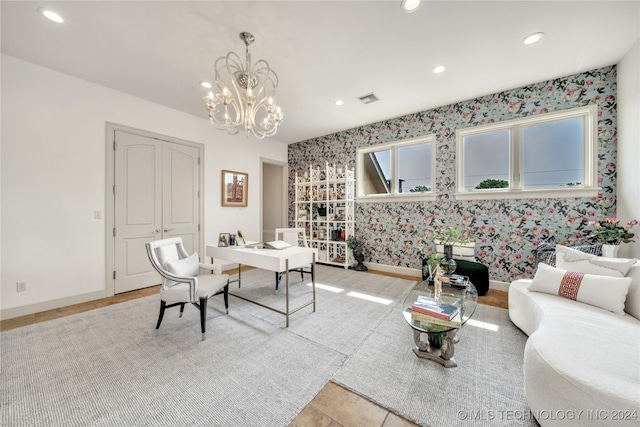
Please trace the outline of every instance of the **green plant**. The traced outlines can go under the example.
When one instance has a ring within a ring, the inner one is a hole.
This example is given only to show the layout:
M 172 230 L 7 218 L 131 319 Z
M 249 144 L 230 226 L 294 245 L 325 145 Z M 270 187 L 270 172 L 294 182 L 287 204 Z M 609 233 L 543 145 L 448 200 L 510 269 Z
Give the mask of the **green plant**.
M 356 239 L 355 236 L 350 236 L 347 240 L 347 245 L 351 250 L 356 257 L 361 255 L 365 257 L 370 255 L 371 251 L 369 247 L 365 241 Z
M 476 189 L 482 189 L 503 188 L 507 188 L 510 186 L 509 185 L 508 181 L 504 180 L 496 179 L 486 179 L 479 183 L 475 188 Z
M 607 244 L 618 245 L 622 243 L 630 243 L 635 234 L 631 232 L 631 228 L 635 227 L 638 223 L 638 221 L 634 219 L 627 223 L 626 226 L 620 224 L 620 220 L 617 218 L 607 218 L 603 221 L 591 221 L 587 224 L 594 227 L 594 230 L 588 235 L 600 243 Z
M 418 185 L 408 191 L 413 192 L 427 192 L 431 191 L 431 187 L 424 186 L 420 185 Z
M 457 244 L 465 244 L 471 242 L 473 238 L 472 230 L 468 229 L 463 232 L 455 227 L 442 227 L 438 228 L 430 228 L 427 232 L 427 237 L 438 244 L 446 246 Z

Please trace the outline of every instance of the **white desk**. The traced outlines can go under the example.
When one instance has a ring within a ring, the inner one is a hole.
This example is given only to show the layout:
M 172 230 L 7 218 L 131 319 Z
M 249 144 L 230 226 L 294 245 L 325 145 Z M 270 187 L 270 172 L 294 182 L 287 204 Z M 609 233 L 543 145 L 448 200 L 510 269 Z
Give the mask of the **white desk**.
M 238 287 L 241 288 L 241 266 L 246 265 L 276 272 L 285 272 L 286 277 L 285 284 L 285 311 L 279 310 L 243 296 L 230 292 L 228 294 L 284 315 L 286 319 L 286 327 L 289 327 L 289 315 L 309 305 L 313 305 L 313 309 L 315 313 L 316 305 L 315 278 L 315 263 L 317 256 L 317 248 L 293 247 L 280 250 L 247 248 L 238 246 L 222 247 L 206 245 L 206 256 L 212 257 L 212 262 L 216 258 L 238 263 Z M 293 309 L 289 308 L 289 270 L 303 267 L 311 264 L 312 274 L 312 300 Z

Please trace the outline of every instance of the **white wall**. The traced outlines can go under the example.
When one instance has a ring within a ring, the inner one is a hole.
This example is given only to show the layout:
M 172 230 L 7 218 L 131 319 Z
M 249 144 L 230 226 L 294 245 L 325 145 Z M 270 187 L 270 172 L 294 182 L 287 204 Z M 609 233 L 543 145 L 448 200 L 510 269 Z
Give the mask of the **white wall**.
M 618 64 L 617 96 L 618 116 L 617 120 L 618 128 L 617 176 L 618 180 L 617 193 L 617 209 L 618 215 L 625 223 L 634 218 L 640 220 L 640 39 Z M 640 258 L 640 228 L 636 228 L 635 243 L 621 245 L 620 256 Z
M 2 111 L 1 180 L 1 267 L 0 308 L 4 317 L 21 310 L 6 310 L 45 302 L 63 299 L 69 301 L 87 294 L 92 296 L 106 292 L 105 273 L 106 121 L 205 144 L 204 209 L 205 242 L 217 242 L 218 233 L 242 229 L 249 240 L 260 240 L 260 157 L 287 162 L 287 145 L 271 140 L 247 139 L 241 135 L 231 136 L 212 127 L 207 120 L 193 116 L 2 54 L 1 63 Z M 250 177 L 248 208 L 221 208 L 220 169 L 248 172 Z M 16 293 L 16 281 L 27 281 L 28 292 Z M 103 211 L 103 220 L 94 220 L 94 211 Z

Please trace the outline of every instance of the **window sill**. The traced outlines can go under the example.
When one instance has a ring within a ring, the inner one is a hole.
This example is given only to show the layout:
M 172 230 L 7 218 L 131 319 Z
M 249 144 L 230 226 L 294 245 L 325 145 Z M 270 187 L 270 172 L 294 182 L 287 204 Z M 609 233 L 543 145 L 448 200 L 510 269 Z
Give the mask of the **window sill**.
M 482 190 L 463 192 L 456 192 L 454 195 L 457 200 L 474 200 L 517 199 L 544 198 L 568 198 L 597 197 L 600 187 L 577 188 L 558 189 L 557 188 L 551 189 L 519 190 Z
M 396 202 L 419 201 L 434 201 L 437 196 L 435 193 L 430 192 L 428 193 L 411 194 L 391 195 L 382 195 L 362 196 L 358 196 L 356 200 L 359 203 L 387 202 Z

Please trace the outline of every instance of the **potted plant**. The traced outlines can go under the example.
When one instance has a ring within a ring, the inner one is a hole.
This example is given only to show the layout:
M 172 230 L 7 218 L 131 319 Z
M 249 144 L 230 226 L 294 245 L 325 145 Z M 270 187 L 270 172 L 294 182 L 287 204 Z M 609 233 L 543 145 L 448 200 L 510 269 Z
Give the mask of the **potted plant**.
M 363 263 L 366 256 L 370 255 L 371 251 L 369 247 L 364 240 L 360 240 L 355 238 L 355 236 L 350 236 L 347 240 L 347 244 L 348 248 L 352 251 L 354 258 L 357 262 L 356 266 L 354 266 L 354 270 L 359 271 L 367 271 L 368 269 Z
M 632 238 L 636 235 L 630 230 L 638 224 L 637 220 L 632 220 L 625 225 L 620 224 L 620 219 L 616 218 L 607 218 L 603 221 L 590 221 L 588 224 L 594 227 L 594 230 L 588 235 L 603 245 L 603 256 L 608 257 L 616 257 L 621 243 L 629 243 L 634 241 Z
M 453 255 L 472 257 L 475 253 L 475 243 L 472 238 L 472 231 L 469 229 L 464 232 L 455 227 L 451 227 L 430 228 L 427 234 L 436 245 L 437 252 L 444 253 L 444 256 L 440 262 L 441 267 L 445 273 L 453 273 L 456 268 L 456 263 L 453 259 Z

